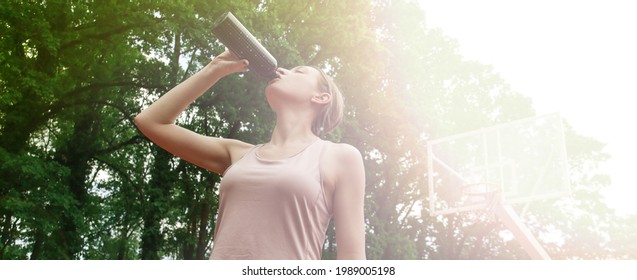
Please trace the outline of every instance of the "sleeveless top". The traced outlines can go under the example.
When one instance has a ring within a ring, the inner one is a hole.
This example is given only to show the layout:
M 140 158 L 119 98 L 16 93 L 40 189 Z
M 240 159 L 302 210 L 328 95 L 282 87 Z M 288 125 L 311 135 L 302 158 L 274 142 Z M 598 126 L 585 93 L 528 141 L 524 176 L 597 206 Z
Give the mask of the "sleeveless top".
M 320 259 L 328 224 L 332 214 L 323 187 L 320 162 L 321 156 L 327 141 L 318 139 L 295 155 L 281 160 L 262 159 L 258 154 L 259 145 L 253 148 L 225 171 L 220 186 L 220 196 L 219 209 L 210 259 L 285 259 L 289 260 Z

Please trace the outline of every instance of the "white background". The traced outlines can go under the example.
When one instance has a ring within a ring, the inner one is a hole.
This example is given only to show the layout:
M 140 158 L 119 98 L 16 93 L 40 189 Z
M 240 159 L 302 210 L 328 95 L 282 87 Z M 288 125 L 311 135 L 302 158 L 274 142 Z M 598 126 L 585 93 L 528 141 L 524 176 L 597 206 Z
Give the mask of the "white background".
M 243 279 L 318 279 L 322 280 L 337 279 L 372 279 L 376 280 L 395 279 L 407 280 L 416 279 L 474 279 L 478 277 L 491 280 L 568 279 L 605 279 L 612 275 L 612 279 L 634 279 L 635 261 L 533 261 L 529 260 L 505 261 L 456 260 L 412 261 L 298 261 L 279 260 L 273 261 L 54 261 L 0 261 L 0 270 L 6 279 L 50 279 L 77 280 L 148 279 L 158 280 L 163 279 L 222 279 L 226 280 Z M 243 276 L 243 270 L 249 267 L 276 269 L 280 268 L 325 269 L 328 273 L 324 276 Z M 375 268 L 393 267 L 396 274 L 379 276 L 337 275 L 337 267 Z
M 634 122 L 637 118 L 637 109 L 633 100 L 637 99 L 637 12 L 634 2 L 616 0 L 552 1 L 544 0 L 522 1 L 486 0 L 475 1 L 465 0 L 421 0 L 421 5 L 425 11 L 427 28 L 440 28 L 445 35 L 459 41 L 461 54 L 470 60 L 476 60 L 493 67 L 516 91 L 531 97 L 538 114 L 559 112 L 574 129 L 579 134 L 596 139 L 607 144 L 604 151 L 613 157 L 601 168 L 612 180 L 611 186 L 604 190 L 609 206 L 616 208 L 620 214 L 637 214 L 637 183 L 633 174 L 637 172 L 637 166 L 634 162 L 637 152 L 637 135 Z

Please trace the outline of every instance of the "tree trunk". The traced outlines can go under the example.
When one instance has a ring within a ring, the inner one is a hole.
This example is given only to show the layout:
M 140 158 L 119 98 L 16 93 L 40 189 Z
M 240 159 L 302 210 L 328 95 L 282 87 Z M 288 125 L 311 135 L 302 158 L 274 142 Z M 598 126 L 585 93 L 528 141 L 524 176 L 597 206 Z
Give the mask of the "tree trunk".
M 203 202 L 201 206 L 199 220 L 199 227 L 197 247 L 197 252 L 196 259 L 201 260 L 205 258 L 205 254 L 207 247 L 209 237 L 210 239 L 209 233 L 207 228 L 209 219 L 208 219 L 210 211 L 210 206 L 207 202 Z
M 163 236 L 161 230 L 161 220 L 165 213 L 164 209 L 167 195 L 170 190 L 172 182 L 172 172 L 170 168 L 170 163 L 172 155 L 158 146 L 153 146 L 155 151 L 155 160 L 152 167 L 151 174 L 151 180 L 147 188 L 146 195 L 146 199 L 143 210 L 143 227 L 141 239 L 141 259 L 160 259 L 159 251 L 163 242 Z
M 55 251 L 62 253 L 58 258 L 69 259 L 73 259 L 77 258 L 82 249 L 83 243 L 82 234 L 84 225 L 85 211 L 89 196 L 86 184 L 86 180 L 91 168 L 89 163 L 90 159 L 94 156 L 97 150 L 96 140 L 101 129 L 98 112 L 99 110 L 96 106 L 92 106 L 83 113 L 79 114 L 74 127 L 72 136 L 58 156 L 61 163 L 69 168 L 70 174 L 68 184 L 72 202 L 68 208 L 63 209 L 62 218 L 60 222 L 60 230 L 57 236 L 57 246 L 62 247 Z

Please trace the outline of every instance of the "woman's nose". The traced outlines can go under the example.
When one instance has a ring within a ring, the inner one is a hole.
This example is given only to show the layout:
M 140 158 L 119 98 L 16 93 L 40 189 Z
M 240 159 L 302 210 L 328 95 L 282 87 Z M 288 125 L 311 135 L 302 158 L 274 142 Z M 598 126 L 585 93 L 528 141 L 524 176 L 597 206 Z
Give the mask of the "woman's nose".
M 290 71 L 284 68 L 278 67 L 280 68 L 277 68 L 276 72 L 280 75 L 285 75 Z

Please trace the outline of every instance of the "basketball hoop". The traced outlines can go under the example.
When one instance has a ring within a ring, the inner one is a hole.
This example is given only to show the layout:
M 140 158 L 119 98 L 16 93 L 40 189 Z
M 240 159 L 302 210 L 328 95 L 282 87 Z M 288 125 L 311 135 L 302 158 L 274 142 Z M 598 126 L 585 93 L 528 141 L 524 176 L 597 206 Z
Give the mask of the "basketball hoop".
M 427 141 L 427 169 L 430 215 L 434 216 L 459 213 L 483 208 L 498 201 L 494 196 L 501 196 L 507 205 L 524 204 L 535 201 L 544 200 L 560 197 L 569 193 L 569 176 L 564 136 L 563 122 L 559 114 L 548 114 L 495 125 Z
M 497 205 L 502 202 L 501 190 L 499 185 L 486 182 L 480 182 L 476 183 L 472 183 L 461 186 L 462 194 L 461 203 L 465 204 L 468 206 L 475 206 L 474 210 L 467 211 L 465 215 L 471 223 L 482 222 L 490 222 L 495 218 L 494 210 Z
M 547 114 L 495 125 L 427 141 L 427 165 L 429 212 L 431 216 L 447 215 L 454 214 L 454 226 L 463 227 L 473 233 L 485 234 L 499 224 L 504 225 L 520 242 L 526 252 L 534 259 L 551 259 L 512 207 L 516 204 L 525 204 L 523 214 L 530 202 L 557 198 L 570 193 L 570 186 L 563 125 L 563 121 L 559 114 Z

